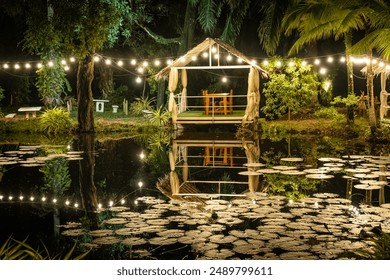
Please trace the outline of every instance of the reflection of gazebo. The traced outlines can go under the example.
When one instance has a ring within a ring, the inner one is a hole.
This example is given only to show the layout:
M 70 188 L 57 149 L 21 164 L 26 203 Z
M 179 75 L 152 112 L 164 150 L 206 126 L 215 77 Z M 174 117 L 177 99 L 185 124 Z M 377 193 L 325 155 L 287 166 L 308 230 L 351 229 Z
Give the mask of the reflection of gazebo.
M 377 64 L 372 66 L 374 74 L 375 75 L 380 75 L 381 83 L 380 100 L 380 104 L 379 115 L 381 120 L 383 120 L 387 115 L 388 109 L 390 108 L 390 104 L 388 102 L 388 97 L 390 93 L 387 92 L 386 87 L 386 82 L 388 77 L 390 73 L 390 68 L 385 64 L 380 63 L 382 64 Z M 368 67 L 364 67 L 361 71 L 366 74 L 367 68 Z
M 260 156 L 259 140 L 249 139 L 235 139 L 221 135 L 215 138 L 210 137 L 210 135 L 203 135 L 195 140 L 194 137 L 179 137 L 172 140 L 172 146 L 169 156 L 171 170 L 170 175 L 170 181 L 171 193 L 173 197 L 189 197 L 238 196 L 245 196 L 249 193 L 256 192 L 258 187 L 260 174 L 255 172 L 249 172 L 251 165 L 258 163 Z M 223 176 L 227 174 L 230 176 Z
M 247 57 L 231 46 L 219 40 L 208 38 L 201 43 L 173 62 L 156 74 L 156 79 L 169 78 L 168 88 L 170 92 L 168 109 L 171 114 L 173 124 L 186 124 L 237 123 L 245 124 L 252 123 L 259 117 L 260 95 L 259 88 L 260 77 L 259 73 L 266 75 L 266 71 L 254 63 Z M 194 96 L 187 96 L 187 70 L 217 70 L 219 69 L 223 70 L 234 69 L 249 69 L 248 84 L 248 88 L 247 93 L 243 95 L 228 93 L 213 93 L 209 96 L 206 90 L 198 93 Z M 175 94 L 179 78 L 179 70 L 181 70 L 181 78 L 182 90 L 180 94 Z M 197 98 L 200 105 L 188 106 L 188 98 Z M 244 106 L 232 105 L 238 98 L 246 99 Z M 209 115 L 209 105 L 205 108 L 206 104 L 212 104 L 211 112 Z M 214 108 L 213 106 L 226 106 L 222 109 Z M 207 61 L 206 66 L 203 62 Z M 229 105 L 229 109 L 225 108 Z

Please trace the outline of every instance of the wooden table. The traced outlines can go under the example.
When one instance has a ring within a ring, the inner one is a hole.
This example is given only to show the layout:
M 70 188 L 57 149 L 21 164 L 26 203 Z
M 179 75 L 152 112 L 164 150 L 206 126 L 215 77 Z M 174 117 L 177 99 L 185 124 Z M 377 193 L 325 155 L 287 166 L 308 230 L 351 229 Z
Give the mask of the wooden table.
M 227 115 L 228 111 L 227 99 L 229 95 L 229 93 L 207 93 L 205 96 L 206 99 L 205 102 L 206 105 L 205 112 L 207 116 L 209 114 L 210 106 L 210 98 L 211 100 L 211 104 L 212 116 L 216 112 L 215 99 L 222 99 L 223 106 L 222 111 L 225 114 L 223 115 Z
M 34 119 L 36 117 L 36 113 L 42 109 L 42 107 L 22 107 L 18 109 L 18 112 L 25 112 L 26 116 L 26 118 L 29 118 L 31 113 L 31 115 Z

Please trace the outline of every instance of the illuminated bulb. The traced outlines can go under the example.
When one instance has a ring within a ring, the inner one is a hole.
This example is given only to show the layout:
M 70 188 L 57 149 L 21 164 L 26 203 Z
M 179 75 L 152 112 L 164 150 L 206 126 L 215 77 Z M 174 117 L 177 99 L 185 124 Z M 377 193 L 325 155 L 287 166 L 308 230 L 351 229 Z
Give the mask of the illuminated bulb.
M 251 63 L 251 65 L 256 65 L 257 63 L 257 61 L 256 60 L 252 60 Z
M 70 67 L 66 65 L 65 67 L 64 65 L 64 70 L 67 71 L 69 71 Z
M 112 207 L 114 203 L 113 201 L 110 201 L 109 204 L 110 207 Z
M 144 159 L 145 158 L 145 154 L 142 152 L 141 151 L 140 155 L 139 155 L 141 159 Z
M 94 60 L 95 62 L 99 62 L 100 60 L 101 59 L 97 56 L 94 56 Z
M 138 205 L 138 201 L 136 200 L 134 201 L 135 205 Z
M 20 65 L 19 64 L 15 64 L 14 68 L 16 69 L 20 69 Z
M 275 67 L 280 67 L 282 65 L 281 61 L 277 61 L 275 65 L 277 66 Z
M 35 199 L 32 195 L 30 198 L 30 201 L 34 201 Z
M 9 196 L 9 200 L 13 200 L 13 197 L 11 196 Z
M 225 83 L 227 82 L 227 77 L 222 77 L 222 82 Z
M 320 64 L 320 60 L 319 59 L 315 59 L 314 62 L 315 65 L 319 65 Z
M 145 61 L 141 64 L 145 67 L 149 66 L 148 65 L 148 62 L 146 61 Z
M 267 66 L 268 64 L 269 66 L 269 61 L 268 60 L 264 60 L 263 63 L 263 65 Z
M 121 201 L 122 206 L 124 203 L 125 205 L 125 200 L 123 198 Z
M 41 201 L 42 199 L 42 202 L 44 202 L 46 201 L 46 197 L 42 197 Z
M 132 59 L 130 63 L 132 64 L 130 65 L 136 65 L 137 63 L 138 62 L 134 59 Z
M 22 200 L 25 198 L 22 196 L 20 196 L 19 199 Z
M 43 67 L 42 63 L 38 63 L 37 65 L 37 69 L 38 67 L 39 69 Z
M 0 200 L 4 200 L 2 199 L 4 198 L 2 194 L 0 197 Z
M 66 61 L 63 59 L 62 58 L 61 63 L 62 65 L 66 65 Z
M 216 47 L 212 47 L 211 52 L 214 53 L 217 51 Z
M 30 69 L 31 67 L 32 66 L 28 63 L 26 63 L 25 66 L 26 69 Z
M 346 60 L 346 58 L 345 57 L 341 57 L 340 60 L 340 62 L 344 63 Z
M 332 84 L 328 81 L 327 80 L 324 84 L 324 87 L 325 91 L 328 91 L 331 85 Z
M 302 66 L 307 66 L 307 61 L 302 61 Z
M 8 69 L 9 67 L 9 65 L 8 64 L 4 64 L 3 67 L 4 69 Z
M 141 181 L 140 182 L 139 180 L 138 185 L 140 188 L 143 186 L 143 182 Z
M 98 205 L 99 210 L 100 209 L 102 208 L 102 204 L 100 202 Z
M 57 199 L 55 197 L 52 201 L 53 203 L 57 203 Z
M 138 67 L 137 70 L 137 72 L 142 74 L 144 72 L 144 68 L 140 67 Z
M 111 60 L 110 59 L 106 59 L 105 62 L 106 65 L 110 65 L 111 64 Z
M 292 204 L 293 202 L 293 200 L 291 198 L 289 201 L 289 204 Z
M 215 54 L 214 57 L 215 59 L 219 59 L 219 54 Z
M 158 60 L 155 60 L 154 63 L 155 66 L 158 66 L 162 63 Z
M 180 62 L 185 62 L 185 57 L 180 57 L 179 61 L 180 59 Z
M 51 61 L 49 61 L 48 64 L 49 67 L 53 67 L 54 65 L 55 64 Z
M 197 60 L 197 56 L 194 55 L 191 57 L 192 61 L 196 61 Z
M 374 65 L 378 63 L 377 59 L 373 59 L 372 62 L 373 66 Z
M 117 63 L 118 66 L 123 66 L 123 61 L 119 60 Z
M 231 61 L 232 59 L 232 57 L 229 53 L 228 56 L 226 58 L 227 61 Z
M 77 203 L 75 203 L 74 206 L 76 208 L 78 208 L 79 204 Z
M 314 205 L 316 207 L 318 207 L 318 202 L 315 202 Z
M 69 145 L 67 145 L 67 150 L 71 150 L 71 146 Z
M 385 69 L 388 70 L 390 69 L 390 65 L 386 65 Z
M 379 62 L 379 66 L 382 67 L 384 66 L 384 62 L 380 61 L 382 62 Z
M 291 60 L 288 64 L 289 67 L 293 67 L 294 66 L 294 62 L 292 61 Z
M 139 75 L 136 79 L 137 84 L 138 83 L 141 83 L 142 82 L 142 78 L 139 77 Z
M 75 62 L 75 58 L 74 57 L 70 57 L 70 62 Z
M 68 200 L 64 203 L 67 205 L 71 204 L 70 203 Z
M 327 73 L 327 69 L 325 68 L 321 68 L 319 71 L 319 73 L 323 75 Z
M 168 59 L 166 63 L 168 64 L 166 65 L 169 65 L 173 63 L 173 60 L 172 59 Z
M 328 63 L 332 63 L 334 61 L 333 57 L 328 57 L 327 60 Z
M 203 52 L 202 55 L 202 57 L 207 58 L 208 57 L 208 53 L 207 52 Z

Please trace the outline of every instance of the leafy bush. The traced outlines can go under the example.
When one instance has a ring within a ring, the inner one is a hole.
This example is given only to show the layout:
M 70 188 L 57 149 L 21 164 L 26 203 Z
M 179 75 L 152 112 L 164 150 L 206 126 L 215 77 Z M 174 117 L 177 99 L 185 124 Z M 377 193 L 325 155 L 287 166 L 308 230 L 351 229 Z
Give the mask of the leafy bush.
M 324 107 L 314 113 L 315 116 L 319 118 L 322 118 L 334 120 L 340 122 L 341 122 L 345 121 L 345 117 L 344 115 L 339 113 L 335 107 Z
M 130 108 L 130 113 L 134 115 L 140 116 L 143 115 L 143 110 L 153 110 L 152 105 L 155 100 L 155 98 L 141 97 L 139 98 L 135 98 L 135 101 L 131 103 Z
M 41 132 L 45 133 L 49 135 L 56 135 L 64 133 L 68 133 L 72 128 L 73 123 L 71 118 L 69 112 L 62 108 L 54 108 L 45 111 L 41 116 L 39 121 L 40 127 Z
M 157 109 L 153 111 L 152 110 L 152 115 L 150 119 L 150 123 L 153 125 L 160 126 L 164 126 L 168 124 L 170 116 L 170 113 L 161 107 Z

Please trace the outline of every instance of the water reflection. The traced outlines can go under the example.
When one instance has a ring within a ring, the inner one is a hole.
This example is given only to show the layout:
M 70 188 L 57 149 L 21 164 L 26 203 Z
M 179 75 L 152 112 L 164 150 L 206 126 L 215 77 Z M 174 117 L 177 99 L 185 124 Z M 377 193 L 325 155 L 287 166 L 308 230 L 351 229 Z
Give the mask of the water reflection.
M 214 133 L 185 133 L 171 137 L 166 133 L 134 139 L 100 140 L 91 135 L 81 135 L 71 143 L 72 151 L 67 150 L 67 145 L 52 147 L 36 146 L 27 153 L 24 146 L 3 148 L 0 161 L 3 173 L 0 183 L 0 210 L 7 226 L 2 239 L 17 230 L 21 218 L 25 224 L 33 221 L 51 229 L 46 231 L 57 243 L 57 248 L 78 242 L 80 250 L 93 249 L 87 258 L 94 259 L 224 259 L 228 258 L 251 259 L 322 259 L 361 258 L 356 249 L 368 250 L 372 244 L 366 239 L 373 235 L 372 229 L 380 226 L 383 231 L 390 232 L 389 220 L 388 181 L 390 160 L 388 156 L 368 155 L 366 148 L 341 147 L 339 141 L 308 141 L 301 137 L 287 137 L 275 142 L 258 133 L 242 132 L 236 134 L 218 132 Z M 19 213 L 28 207 L 48 213 L 54 220 L 37 220 L 28 215 L 21 217 Z M 26 227 L 18 236 L 23 239 L 32 232 L 31 227 Z M 34 195 L 35 201 L 27 200 Z M 143 152 L 143 160 L 138 156 Z

